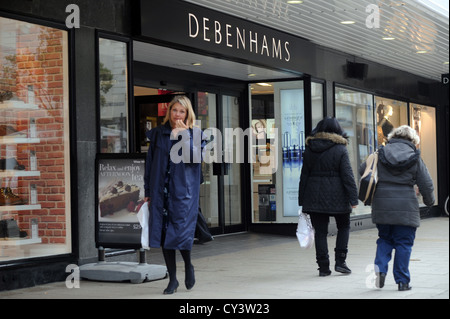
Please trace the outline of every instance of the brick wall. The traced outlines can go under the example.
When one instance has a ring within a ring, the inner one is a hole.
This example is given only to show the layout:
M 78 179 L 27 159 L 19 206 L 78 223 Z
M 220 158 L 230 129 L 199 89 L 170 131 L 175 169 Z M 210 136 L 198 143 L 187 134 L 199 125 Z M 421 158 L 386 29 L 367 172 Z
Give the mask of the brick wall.
M 34 101 L 29 92 L 31 88 L 36 109 L 0 109 L 0 125 L 4 124 L 12 126 L 16 130 L 29 134 L 30 120 L 35 118 L 37 135 L 40 143 L 6 144 L 0 146 L 0 158 L 16 157 L 19 163 L 25 166 L 26 170 L 30 170 L 30 152 L 35 150 L 37 161 L 37 169 L 40 173 L 40 177 L 14 177 L 1 179 L 2 187 L 11 187 L 14 193 L 21 197 L 29 200 L 30 194 L 30 185 L 36 185 L 38 202 L 42 209 L 25 211 L 13 211 L 3 214 L 2 218 L 12 217 L 18 220 L 19 227 L 31 234 L 31 219 L 38 219 L 39 235 L 44 243 L 66 243 L 66 207 L 66 191 L 65 187 L 66 183 L 64 154 L 65 150 L 64 130 L 66 125 L 63 111 L 65 94 L 64 85 L 64 66 L 63 59 L 64 31 L 36 25 L 27 24 L 27 28 L 17 28 L 15 57 L 9 52 L 8 66 L 9 76 L 2 75 L 5 80 L 0 85 L 0 90 L 9 90 L 14 92 L 14 96 L 26 103 Z M 5 61 L 5 54 L 0 53 L 0 61 Z M 11 70 L 15 65 L 15 73 Z

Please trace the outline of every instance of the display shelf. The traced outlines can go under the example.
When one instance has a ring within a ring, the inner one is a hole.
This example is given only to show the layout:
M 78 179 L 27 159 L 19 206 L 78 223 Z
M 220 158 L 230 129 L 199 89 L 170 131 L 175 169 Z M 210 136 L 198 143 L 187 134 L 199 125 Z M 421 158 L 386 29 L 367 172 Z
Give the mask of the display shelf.
M 14 205 L 4 206 L 0 206 L 0 212 L 21 211 L 28 210 L 37 210 L 41 209 L 41 205 L 39 204 L 35 204 L 33 205 Z
M 17 246 L 34 244 L 38 244 L 42 242 L 42 239 L 40 238 L 1 238 L 0 241 L 0 246 Z
M 34 171 L 16 170 L 2 170 L 4 171 L 0 171 L 0 178 L 11 177 L 40 177 L 40 171 Z
M 33 144 L 40 143 L 40 138 L 33 138 L 21 137 L 7 136 L 3 136 L 1 137 L 0 138 L 0 144 Z
M 6 101 L 2 102 L 4 103 L 0 103 L 0 110 L 8 110 L 12 109 L 21 110 L 39 110 L 39 109 L 38 105 L 25 103 L 23 101 L 19 100 L 10 100 Z

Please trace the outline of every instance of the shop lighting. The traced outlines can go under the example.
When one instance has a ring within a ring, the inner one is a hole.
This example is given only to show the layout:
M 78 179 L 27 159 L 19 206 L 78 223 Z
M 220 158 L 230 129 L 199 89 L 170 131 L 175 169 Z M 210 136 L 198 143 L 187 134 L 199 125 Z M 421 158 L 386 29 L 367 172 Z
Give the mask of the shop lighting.
M 273 86 L 271 84 L 267 83 L 257 83 L 257 85 L 265 87 L 268 87 Z
M 194 62 L 196 63 L 191 63 L 192 66 L 200 66 L 203 64 L 199 62 Z
M 383 37 L 382 40 L 391 41 L 391 40 L 395 40 L 395 37 Z
M 418 54 L 423 54 L 429 52 L 426 50 L 419 50 L 415 52 Z
M 346 21 L 342 21 L 339 23 L 346 25 L 355 24 L 356 22 L 352 20 L 344 20 Z
M 287 3 L 290 4 L 302 4 L 303 2 L 304 1 L 296 0 L 288 0 Z

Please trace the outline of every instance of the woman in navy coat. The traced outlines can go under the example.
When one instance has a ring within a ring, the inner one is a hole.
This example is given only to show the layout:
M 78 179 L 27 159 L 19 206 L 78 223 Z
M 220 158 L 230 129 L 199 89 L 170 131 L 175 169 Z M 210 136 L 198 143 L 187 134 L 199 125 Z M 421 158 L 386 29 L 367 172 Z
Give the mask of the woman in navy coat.
M 176 277 L 176 263 L 175 252 L 179 249 L 185 263 L 185 285 L 188 290 L 194 286 L 195 282 L 194 268 L 191 262 L 190 252 L 193 244 L 198 211 L 202 152 L 205 143 L 201 129 L 194 127 L 195 115 L 190 100 L 184 96 L 175 96 L 169 105 L 166 116 L 162 125 L 151 130 L 147 133 L 150 143 L 147 155 L 145 175 L 144 179 L 145 199 L 149 204 L 149 239 L 150 247 L 157 248 L 161 246 L 169 275 L 169 286 L 164 290 L 164 294 L 171 294 L 176 291 L 179 284 Z

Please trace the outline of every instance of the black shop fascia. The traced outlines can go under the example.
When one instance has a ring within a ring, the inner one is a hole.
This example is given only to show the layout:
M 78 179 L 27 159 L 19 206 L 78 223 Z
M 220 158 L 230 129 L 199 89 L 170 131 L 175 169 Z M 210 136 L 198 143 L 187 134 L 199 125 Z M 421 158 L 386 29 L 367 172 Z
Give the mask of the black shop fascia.
M 155 0 L 151 1 L 139 0 L 134 28 L 134 38 L 151 43 L 238 62 L 276 69 L 311 74 L 311 69 L 314 65 L 315 49 L 314 45 L 307 40 L 215 11 L 178 0 Z

